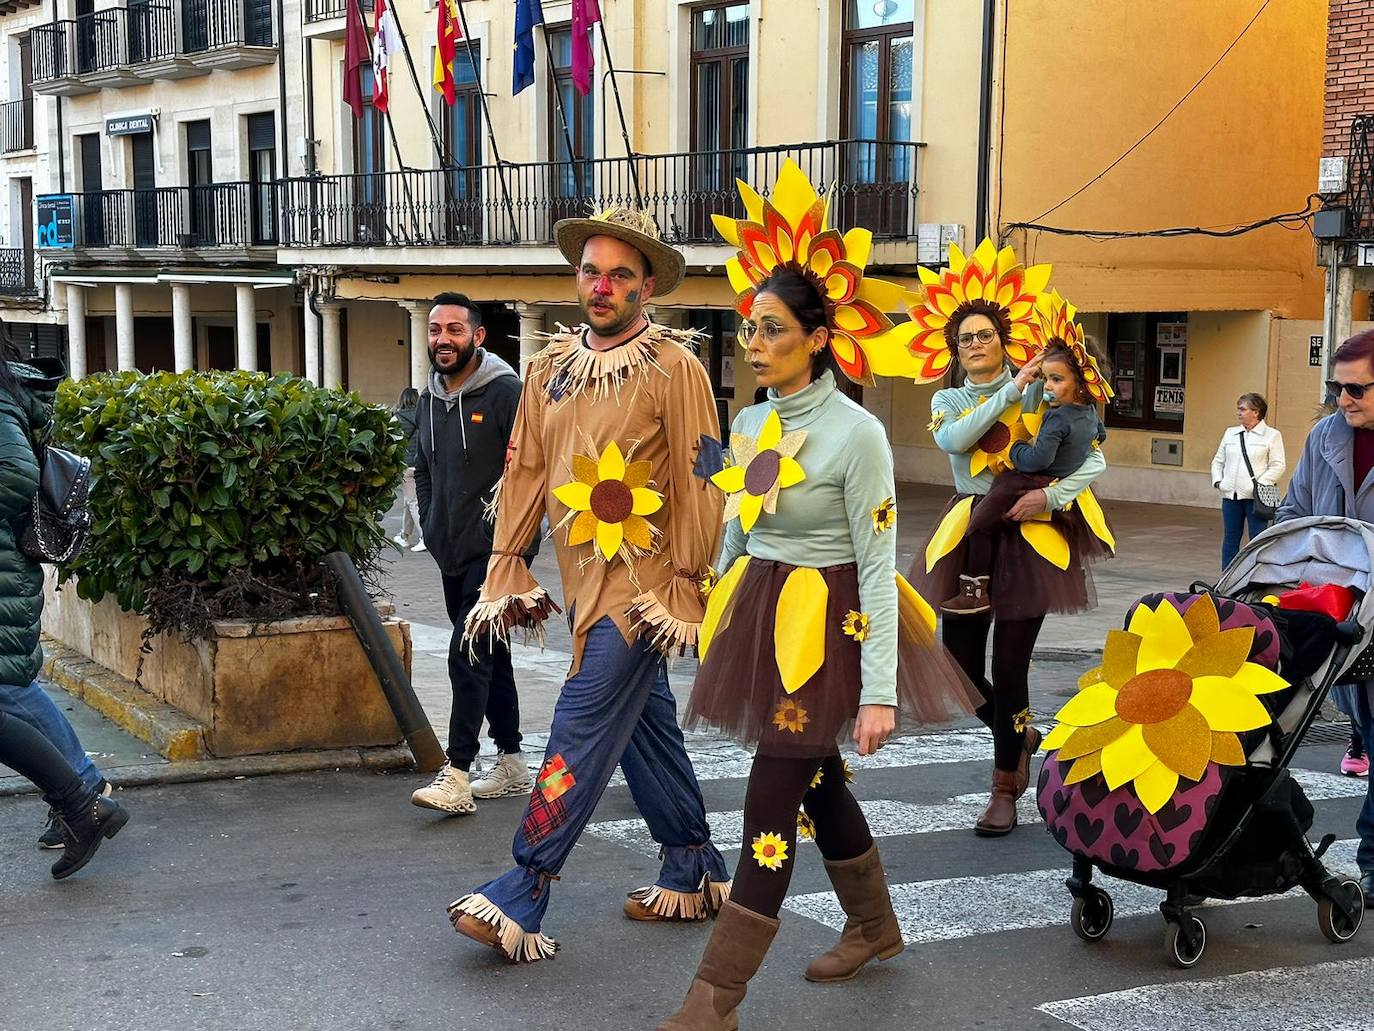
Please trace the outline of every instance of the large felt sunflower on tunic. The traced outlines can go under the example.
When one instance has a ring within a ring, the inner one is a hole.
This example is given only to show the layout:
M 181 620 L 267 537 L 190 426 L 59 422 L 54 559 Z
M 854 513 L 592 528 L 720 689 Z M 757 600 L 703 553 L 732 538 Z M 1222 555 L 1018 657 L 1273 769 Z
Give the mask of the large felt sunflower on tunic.
M 572 460 L 573 481 L 554 489 L 553 495 L 571 511 L 559 526 L 572 520 L 568 535 L 569 547 L 595 541 L 597 550 L 608 562 L 624 549 L 637 549 L 638 553 L 648 552 L 660 531 L 644 518 L 662 509 L 664 497 L 651 488 L 651 464 L 647 461 L 627 462 L 618 445 L 611 440 L 597 459 L 575 454 Z
M 990 469 L 994 474 L 1013 468 L 1010 456 L 1013 444 L 1019 441 L 1029 441 L 1037 434 L 1043 417 L 1041 412 L 1024 412 L 1021 401 L 1017 401 L 1007 407 L 994 423 L 983 434 L 969 452 L 969 475 L 975 477 L 986 469 Z
M 909 347 L 918 364 L 914 378 L 920 383 L 934 382 L 945 375 L 954 361 L 954 334 L 965 317 L 975 311 L 979 302 L 985 302 L 1002 315 L 1003 345 L 1007 358 L 1018 368 L 1033 357 L 1043 344 L 1040 327 L 1035 315 L 1036 297 L 1047 286 L 1052 266 L 1045 264 L 1023 268 L 1010 246 L 998 250 L 992 239 L 984 239 L 969 258 L 955 244 L 949 246 L 948 267 L 937 273 L 923 266 L 918 269 L 923 288 L 923 300 L 908 310 L 912 320 L 908 333 Z
M 756 290 L 779 266 L 790 266 L 817 286 L 828 311 L 833 329 L 830 345 L 837 364 L 852 381 L 871 384 L 874 375 L 912 377 L 916 366 L 902 339 L 889 338 L 894 325 L 886 313 L 902 309 L 908 294 L 902 286 L 864 275 L 872 252 L 872 232 L 859 226 L 842 234 L 828 225 L 828 199 L 820 196 L 794 161 L 789 158 L 784 164 L 767 200 L 740 179 L 736 181 L 746 217 L 737 220 L 723 215 L 711 216 L 719 234 L 739 252 L 727 262 L 727 276 L 736 293 L 736 309 L 744 318 L 750 315 Z
M 1102 664 L 1080 679 L 1080 692 L 1057 713 L 1058 724 L 1043 742 L 1046 749 L 1058 749 L 1057 759 L 1074 763 L 1064 781 L 1070 785 L 1100 774 L 1112 790 L 1130 782 L 1148 811 L 1155 813 L 1175 794 L 1180 780 L 1201 781 L 1209 763 L 1240 766 L 1247 761 L 1237 734 L 1267 726 L 1272 718 L 1257 696 L 1290 686 L 1280 675 L 1248 660 L 1255 632 L 1251 626 L 1220 630 L 1217 610 L 1210 596 L 1202 596 L 1182 614 L 1167 598 L 1153 610 L 1143 604 L 1135 610 L 1128 631 L 1109 631 Z
M 751 531 L 761 512 L 775 513 L 779 491 L 803 481 L 806 473 L 794 457 L 806 439 L 806 431 L 799 430 L 784 434 L 777 410 L 770 410 L 756 439 L 742 434 L 731 434 L 732 464 L 711 476 L 711 482 L 727 494 L 723 517 L 725 522 L 738 517 L 745 534 Z

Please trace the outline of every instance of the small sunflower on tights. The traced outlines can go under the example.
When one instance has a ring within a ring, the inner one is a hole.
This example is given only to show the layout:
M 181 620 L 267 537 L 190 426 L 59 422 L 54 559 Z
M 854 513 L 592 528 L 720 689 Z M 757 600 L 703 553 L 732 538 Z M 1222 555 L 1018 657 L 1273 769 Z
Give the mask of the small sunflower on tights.
M 815 836 L 815 827 L 814 822 L 810 816 L 803 811 L 799 811 L 797 817 L 797 828 L 799 836 L 803 837 L 809 840 L 814 840 Z
M 854 780 L 854 773 L 847 760 L 842 760 L 845 783 L 852 783 Z
M 897 511 L 894 499 L 890 497 L 883 500 L 878 506 L 871 510 L 871 516 L 873 521 L 875 533 L 880 534 L 892 529 L 896 524 Z
M 1014 728 L 1017 733 L 1024 733 L 1030 727 L 1033 722 L 1033 715 L 1030 709 L 1026 708 L 1016 714 L 1013 718 Z
M 823 780 L 824 773 L 823 769 L 818 769 L 811 781 L 809 785 L 809 789 L 815 789 L 819 787 Z
M 802 708 L 792 699 L 786 699 L 778 707 L 773 718 L 774 725 L 780 731 L 786 731 L 796 734 L 802 733 L 805 725 L 811 721 L 806 710 Z
M 788 845 L 786 840 L 780 835 L 770 832 L 766 832 L 754 838 L 752 842 L 752 849 L 754 858 L 761 867 L 775 871 L 781 869 L 783 863 L 788 857 Z
M 844 618 L 842 626 L 843 632 L 857 642 L 861 642 L 867 637 L 870 624 L 868 614 L 851 610 Z

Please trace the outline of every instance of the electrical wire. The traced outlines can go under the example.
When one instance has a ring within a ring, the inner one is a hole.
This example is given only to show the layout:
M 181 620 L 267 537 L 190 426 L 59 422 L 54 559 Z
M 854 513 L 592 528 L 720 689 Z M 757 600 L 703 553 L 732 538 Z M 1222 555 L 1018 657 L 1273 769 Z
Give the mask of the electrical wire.
M 1171 227 L 1158 229 L 1129 231 L 1084 229 L 1049 225 L 1037 222 L 1012 222 L 1005 227 L 1008 231 L 1017 229 L 1063 236 L 1078 236 L 1102 241 L 1121 239 L 1156 238 L 1172 238 L 1190 236 L 1221 238 L 1236 237 L 1271 226 L 1278 226 L 1294 231 L 1311 225 L 1312 218 L 1320 208 L 1321 198 L 1316 194 L 1310 194 L 1303 209 L 1271 216 L 1248 223 L 1220 226 Z
M 1225 58 L 1240 42 L 1268 7 L 1273 0 L 1263 0 L 1260 7 L 1230 44 L 1187 92 L 1151 128 L 1115 160 L 1095 176 L 1057 204 L 1038 215 L 1031 223 L 1036 223 L 1073 200 L 1103 178 L 1150 138 L 1200 87 Z

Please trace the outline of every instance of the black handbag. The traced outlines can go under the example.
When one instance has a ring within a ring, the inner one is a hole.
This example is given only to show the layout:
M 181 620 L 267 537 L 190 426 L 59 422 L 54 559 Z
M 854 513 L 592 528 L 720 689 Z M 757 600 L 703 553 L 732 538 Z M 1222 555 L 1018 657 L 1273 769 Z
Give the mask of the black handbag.
M 33 499 L 19 539 L 19 549 L 34 561 L 57 564 L 69 561 L 79 553 L 89 532 L 91 519 L 88 507 L 89 485 L 91 464 L 89 459 L 54 446 L 35 449 L 41 469 L 39 487 Z
M 1277 486 L 1261 483 L 1257 480 L 1245 445 L 1244 430 L 1239 433 L 1239 442 L 1245 464 L 1253 485 L 1253 513 L 1256 518 L 1272 522 L 1281 502 L 1281 496 Z

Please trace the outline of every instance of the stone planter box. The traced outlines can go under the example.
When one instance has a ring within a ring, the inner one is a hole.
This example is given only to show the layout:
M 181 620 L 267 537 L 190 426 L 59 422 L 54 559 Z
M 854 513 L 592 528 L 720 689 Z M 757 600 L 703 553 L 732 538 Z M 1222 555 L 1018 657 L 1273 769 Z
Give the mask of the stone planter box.
M 94 604 L 79 598 L 72 583 L 58 591 L 50 571 L 45 588 L 44 631 L 74 650 L 138 686 L 156 699 L 171 705 L 205 726 L 205 741 L 211 756 L 226 757 L 285 751 L 394 745 L 403 739 L 375 675 L 346 617 L 309 617 L 271 622 L 225 621 L 214 623 L 212 637 L 190 641 L 175 633 L 154 638 L 139 675 L 138 662 L 146 620 L 120 609 L 111 597 Z M 412 657 L 409 623 L 388 617 L 385 628 L 409 675 Z

